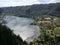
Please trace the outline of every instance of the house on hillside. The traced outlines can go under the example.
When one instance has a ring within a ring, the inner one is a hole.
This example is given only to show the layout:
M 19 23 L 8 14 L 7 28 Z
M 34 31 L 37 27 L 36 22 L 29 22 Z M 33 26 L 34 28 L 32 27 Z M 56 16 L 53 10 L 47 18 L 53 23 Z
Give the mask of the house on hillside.
M 44 23 L 51 23 L 51 18 L 47 17 L 49 18 L 45 18 L 41 21 Z
M 47 17 L 48 18 L 44 18 L 41 20 L 37 21 L 37 25 L 41 24 L 42 23 L 51 23 L 51 18 Z

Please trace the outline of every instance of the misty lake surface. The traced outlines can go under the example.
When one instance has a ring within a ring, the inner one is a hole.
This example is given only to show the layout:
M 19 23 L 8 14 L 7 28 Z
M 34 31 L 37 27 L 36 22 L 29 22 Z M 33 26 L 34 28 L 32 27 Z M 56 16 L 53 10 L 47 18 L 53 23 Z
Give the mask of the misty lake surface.
M 6 26 L 10 28 L 12 31 L 13 29 L 13 33 L 20 36 L 23 40 L 24 41 L 25 41 L 29 42 L 27 41 L 31 42 L 35 39 L 33 38 L 37 38 L 40 34 L 40 28 L 38 26 L 34 25 L 29 25 L 35 21 L 31 18 L 18 17 L 14 16 L 5 16 L 4 19 L 7 23 Z

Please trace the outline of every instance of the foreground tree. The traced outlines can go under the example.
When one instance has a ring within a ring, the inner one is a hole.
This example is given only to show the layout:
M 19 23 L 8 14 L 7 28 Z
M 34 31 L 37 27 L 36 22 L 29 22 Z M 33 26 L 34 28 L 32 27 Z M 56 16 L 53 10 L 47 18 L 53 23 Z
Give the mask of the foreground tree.
M 0 45 L 27 45 L 27 43 L 22 41 L 22 39 L 18 36 L 14 35 L 12 31 L 8 28 L 6 26 L 2 26 L 0 23 Z

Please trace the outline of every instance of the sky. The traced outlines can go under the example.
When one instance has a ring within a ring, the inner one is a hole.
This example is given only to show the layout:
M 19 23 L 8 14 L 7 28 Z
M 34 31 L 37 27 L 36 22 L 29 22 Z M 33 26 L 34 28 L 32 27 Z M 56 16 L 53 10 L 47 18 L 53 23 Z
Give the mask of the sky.
M 42 4 L 53 3 L 60 2 L 60 0 L 0 0 L 0 7 L 4 7 L 13 6 L 22 6 L 35 4 Z

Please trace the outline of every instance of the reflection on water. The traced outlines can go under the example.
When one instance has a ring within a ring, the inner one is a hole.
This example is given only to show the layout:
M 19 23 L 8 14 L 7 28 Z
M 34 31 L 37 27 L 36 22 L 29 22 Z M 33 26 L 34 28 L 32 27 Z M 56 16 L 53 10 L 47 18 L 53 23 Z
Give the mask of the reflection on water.
M 34 40 L 34 38 L 38 37 L 40 33 L 39 27 L 34 25 L 28 25 L 34 21 L 34 20 L 30 18 L 25 18 L 13 16 L 5 16 L 4 20 L 6 20 L 7 24 L 6 24 L 9 28 L 13 30 L 13 31 L 16 35 L 20 35 L 20 36 L 23 40 L 24 41 L 29 41 L 30 42 Z

